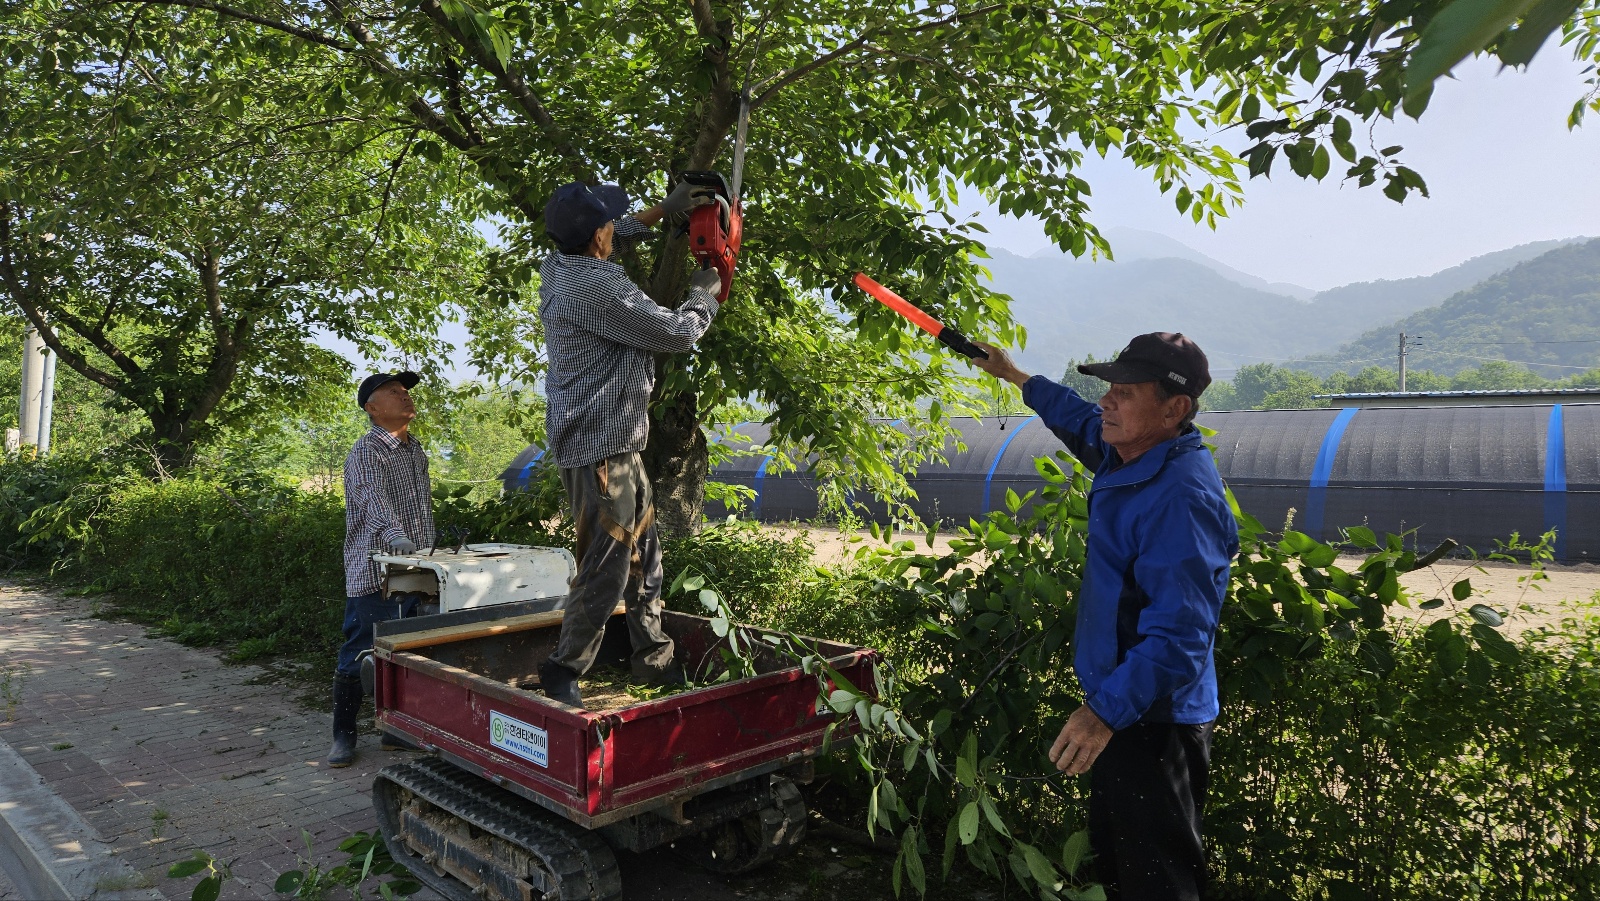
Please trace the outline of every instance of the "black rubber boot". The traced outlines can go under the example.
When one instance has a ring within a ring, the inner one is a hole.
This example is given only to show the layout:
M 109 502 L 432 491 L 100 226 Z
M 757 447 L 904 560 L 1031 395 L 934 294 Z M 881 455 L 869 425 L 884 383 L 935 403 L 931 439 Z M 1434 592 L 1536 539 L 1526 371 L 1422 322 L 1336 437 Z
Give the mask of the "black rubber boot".
M 332 768 L 348 767 L 356 757 L 357 721 L 363 694 L 360 678 L 335 675 L 333 687 L 333 744 L 327 758 L 327 765 Z
M 564 666 L 548 660 L 539 667 L 540 682 L 544 693 L 552 699 L 576 708 L 582 709 L 582 702 L 578 684 L 578 674 Z
M 384 731 L 381 736 L 380 743 L 380 750 L 387 752 L 396 752 L 400 751 L 415 752 L 421 750 L 417 745 L 400 735 Z
M 686 687 L 688 682 L 684 668 L 680 663 L 673 662 L 660 672 L 641 675 L 635 671 L 635 678 L 647 685 L 658 688 L 675 689 Z

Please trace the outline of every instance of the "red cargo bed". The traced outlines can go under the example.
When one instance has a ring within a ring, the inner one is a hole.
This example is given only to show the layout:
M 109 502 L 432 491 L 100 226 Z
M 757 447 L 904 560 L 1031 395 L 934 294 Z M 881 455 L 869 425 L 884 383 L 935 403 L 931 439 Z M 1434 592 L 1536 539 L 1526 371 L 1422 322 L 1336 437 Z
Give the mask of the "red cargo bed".
M 555 647 L 562 613 L 550 610 L 406 631 L 405 620 L 379 626 L 375 699 L 379 724 L 384 730 L 400 734 L 458 766 L 591 830 L 649 811 L 671 808 L 696 795 L 806 762 L 820 751 L 823 733 L 835 716 L 818 698 L 826 695 L 817 679 L 758 641 L 753 644 L 756 675 L 602 712 L 579 710 L 550 700 L 537 689 L 537 669 Z M 719 668 L 725 640 L 714 635 L 710 619 L 667 611 L 662 626 L 675 643 L 675 657 L 692 675 Z M 861 689 L 875 694 L 877 652 L 832 642 L 807 640 L 806 644 Z M 609 622 L 599 661 L 626 664 L 630 650 L 624 618 L 618 614 Z

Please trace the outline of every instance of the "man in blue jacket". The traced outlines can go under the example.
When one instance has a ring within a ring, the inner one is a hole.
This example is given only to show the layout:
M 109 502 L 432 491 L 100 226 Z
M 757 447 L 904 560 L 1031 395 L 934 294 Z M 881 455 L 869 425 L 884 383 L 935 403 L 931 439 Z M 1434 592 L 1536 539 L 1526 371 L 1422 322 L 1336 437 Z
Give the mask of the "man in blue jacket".
M 1237 532 L 1215 464 L 1192 423 L 1200 395 L 1210 383 L 1207 359 L 1198 346 L 1180 333 L 1152 333 L 1135 337 L 1114 361 L 1078 366 L 1079 371 L 1111 383 L 1097 406 L 1052 380 L 1022 372 L 1002 349 L 980 343 L 990 357 L 974 361 L 982 370 L 1020 386 L 1024 401 L 1095 475 L 1089 497 L 1088 552 L 1078 603 L 1074 664 L 1086 701 L 1069 716 L 1048 754 L 1059 770 L 1070 775 L 1091 773 L 1089 828 L 1097 870 L 1112 899 L 1199 899 L 1206 879 L 1201 827 L 1213 723 L 1220 711 L 1212 650 L 1232 559 L 1238 551 Z

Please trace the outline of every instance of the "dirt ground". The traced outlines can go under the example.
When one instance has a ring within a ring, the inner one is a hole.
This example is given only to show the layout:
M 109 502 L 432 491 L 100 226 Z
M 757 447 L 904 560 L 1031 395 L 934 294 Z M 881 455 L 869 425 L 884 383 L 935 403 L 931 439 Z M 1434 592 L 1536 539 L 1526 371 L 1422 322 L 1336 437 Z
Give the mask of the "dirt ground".
M 1535 579 L 1531 566 L 1494 561 L 1476 563 L 1460 559 L 1449 559 L 1402 577 L 1401 584 L 1412 596 L 1413 605 L 1434 598 L 1446 600 L 1446 607 L 1426 611 L 1413 606 L 1412 611 L 1431 620 L 1446 611 L 1464 610 L 1473 603 L 1484 603 L 1498 611 L 1517 632 L 1558 625 L 1565 618 L 1584 615 L 1600 615 L 1600 566 L 1591 563 L 1545 566 L 1543 579 Z M 846 533 L 830 528 L 788 524 L 769 526 L 769 530 L 787 536 L 804 533 L 815 549 L 813 558 L 818 565 L 840 564 L 860 548 L 883 544 L 865 531 Z M 1454 602 L 1450 587 L 1460 579 L 1468 579 L 1479 594 L 1463 602 Z M 943 554 L 949 550 L 950 533 L 936 534 L 931 552 Z M 927 547 L 924 533 L 903 533 L 892 536 L 892 540 L 913 540 L 920 549 Z M 1358 568 L 1363 558 L 1355 556 L 1341 557 L 1337 564 L 1348 571 Z

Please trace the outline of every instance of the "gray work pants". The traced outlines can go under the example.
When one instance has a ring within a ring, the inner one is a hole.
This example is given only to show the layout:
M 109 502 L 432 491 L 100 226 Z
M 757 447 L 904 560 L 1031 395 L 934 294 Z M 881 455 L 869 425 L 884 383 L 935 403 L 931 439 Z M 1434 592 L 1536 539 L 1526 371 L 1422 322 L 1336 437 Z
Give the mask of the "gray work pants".
M 601 644 L 605 625 L 618 603 L 624 603 L 633 653 L 630 667 L 634 678 L 649 681 L 662 675 L 672 663 L 674 644 L 661 629 L 661 548 L 654 519 L 653 494 L 638 452 L 617 455 L 586 466 L 560 470 L 576 529 L 577 572 L 569 584 L 569 597 L 557 649 L 550 659 L 581 675 L 592 667 Z

